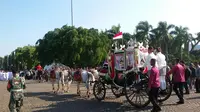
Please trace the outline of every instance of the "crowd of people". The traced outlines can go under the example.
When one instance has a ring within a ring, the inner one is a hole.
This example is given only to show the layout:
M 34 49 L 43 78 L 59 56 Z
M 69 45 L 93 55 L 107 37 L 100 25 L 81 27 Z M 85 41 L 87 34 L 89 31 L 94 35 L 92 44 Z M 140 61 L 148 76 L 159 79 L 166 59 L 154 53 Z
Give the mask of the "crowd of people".
M 12 72 L 8 71 L 1 70 L 0 73 L 0 81 L 6 81 L 10 79 L 12 79 L 13 75 L 12 76 Z
M 157 102 L 158 92 L 160 88 L 164 91 L 166 87 L 165 78 L 170 76 L 171 75 L 172 75 L 173 89 L 179 99 L 180 100 L 176 103 L 179 104 L 184 104 L 184 94 L 190 94 L 190 91 L 193 90 L 194 87 L 196 91 L 196 93 L 200 93 L 200 68 L 199 63 L 195 62 L 194 64 L 192 63 L 188 65 L 186 65 L 184 61 L 179 59 L 178 58 L 174 60 L 174 64 L 170 64 L 170 68 L 169 65 L 167 68 L 166 64 L 165 57 L 161 52 L 161 48 L 157 48 L 156 53 L 154 53 L 154 49 L 151 47 L 149 47 L 148 50 L 148 54 L 147 59 L 145 65 L 148 69 L 147 68 L 147 73 L 150 77 L 149 78 L 149 98 L 152 104 L 153 104 L 153 108 L 152 112 L 156 112 L 161 111 L 161 109 Z M 185 88 L 185 93 L 183 92 L 184 90 Z M 164 68 L 166 69 L 161 69 Z

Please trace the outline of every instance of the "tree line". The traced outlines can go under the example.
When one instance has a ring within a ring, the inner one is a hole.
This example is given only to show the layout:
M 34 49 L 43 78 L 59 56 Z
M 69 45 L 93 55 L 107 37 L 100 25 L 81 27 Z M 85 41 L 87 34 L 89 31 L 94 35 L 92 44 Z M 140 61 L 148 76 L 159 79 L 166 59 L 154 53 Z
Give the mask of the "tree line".
M 30 69 L 34 67 L 37 63 L 41 63 L 43 65 L 50 64 L 53 62 L 58 62 L 62 63 L 71 67 L 79 66 L 83 67 L 88 66 L 96 66 L 102 63 L 106 58 L 113 42 L 112 37 L 117 33 L 121 31 L 120 28 L 122 27 L 119 25 L 115 25 L 110 28 L 103 31 L 93 28 L 87 29 L 87 28 L 64 25 L 60 28 L 56 28 L 53 30 L 46 33 L 42 39 L 37 40 L 34 46 L 29 45 L 23 47 L 19 47 L 10 54 L 0 58 L 0 65 L 2 69 L 7 70 L 11 69 L 13 67 L 18 69 L 23 69 L 25 68 Z M 153 28 L 147 21 L 140 21 L 136 27 L 135 33 L 131 34 L 123 31 L 123 40 L 125 44 L 127 43 L 130 38 L 135 39 L 140 42 L 144 42 L 144 45 L 149 44 L 149 46 L 157 47 L 161 47 L 163 52 L 166 56 L 168 61 L 169 62 L 176 57 L 181 58 L 188 62 L 195 61 L 200 61 L 198 58 L 200 51 L 194 50 L 195 46 L 199 44 L 200 40 L 200 32 L 194 35 L 188 32 L 189 28 L 181 26 L 177 26 L 166 22 L 159 22 L 157 27 Z M 191 49 L 189 52 L 189 44 L 191 44 Z

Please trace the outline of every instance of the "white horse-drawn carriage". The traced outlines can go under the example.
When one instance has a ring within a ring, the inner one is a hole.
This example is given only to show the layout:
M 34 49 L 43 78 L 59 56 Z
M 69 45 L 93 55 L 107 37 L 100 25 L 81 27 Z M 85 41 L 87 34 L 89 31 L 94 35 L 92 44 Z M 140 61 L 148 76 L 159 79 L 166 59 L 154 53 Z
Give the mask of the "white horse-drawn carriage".
M 119 49 L 116 48 L 111 56 L 111 60 L 107 63 L 104 63 L 103 67 L 100 69 L 99 74 L 99 78 L 95 83 L 93 87 L 93 93 L 96 99 L 100 101 L 105 99 L 106 91 L 107 88 L 108 90 L 108 85 L 111 85 L 111 89 L 113 93 L 116 97 L 121 97 L 119 96 L 125 95 L 126 98 L 129 103 L 134 106 L 140 108 L 146 106 L 150 103 L 148 96 L 148 75 L 147 75 L 143 73 L 144 67 L 143 65 L 145 61 L 145 57 L 149 54 L 147 53 L 148 45 L 146 48 L 141 44 L 143 43 L 137 43 L 131 39 L 129 42 L 129 47 L 126 49 L 123 48 Z M 167 91 L 168 89 L 167 94 L 164 95 L 157 100 L 161 101 L 164 101 L 168 99 L 171 94 L 172 88 L 171 82 L 167 79 Z

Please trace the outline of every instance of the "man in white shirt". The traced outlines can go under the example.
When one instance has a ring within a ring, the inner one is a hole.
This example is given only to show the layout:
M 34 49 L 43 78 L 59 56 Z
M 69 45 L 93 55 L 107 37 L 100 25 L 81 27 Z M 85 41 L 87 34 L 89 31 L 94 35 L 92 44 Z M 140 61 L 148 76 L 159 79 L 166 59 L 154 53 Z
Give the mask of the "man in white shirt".
M 166 70 L 167 66 L 166 65 L 166 59 L 165 55 L 161 53 L 161 49 L 159 46 L 157 49 L 157 56 L 156 54 L 158 67 L 160 73 L 160 77 L 161 89 L 164 90 L 166 89 L 166 80 L 165 82 Z
M 150 61 L 152 59 L 156 59 L 156 57 L 153 51 L 154 51 L 153 47 L 149 47 L 148 50 L 148 54 L 145 61 L 144 67 L 146 68 L 147 66 L 148 72 L 147 74 L 150 75 L 151 66 Z M 156 68 L 157 66 L 157 60 L 156 62 Z

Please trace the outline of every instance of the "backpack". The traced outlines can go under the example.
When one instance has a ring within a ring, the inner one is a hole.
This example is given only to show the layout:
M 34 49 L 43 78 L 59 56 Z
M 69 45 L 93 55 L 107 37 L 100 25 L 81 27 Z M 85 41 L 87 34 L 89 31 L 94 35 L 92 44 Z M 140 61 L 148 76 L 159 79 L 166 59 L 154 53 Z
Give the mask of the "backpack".
M 22 99 L 24 97 L 23 93 L 23 88 L 24 90 L 23 86 L 23 82 L 22 78 L 18 77 L 15 78 L 15 76 L 11 81 L 10 79 L 11 83 L 11 92 L 13 99 L 17 101 Z M 16 90 L 20 90 L 21 88 L 22 91 L 13 91 Z
M 16 77 L 14 77 L 11 81 L 12 89 L 23 89 L 23 83 L 21 78 L 19 77 L 14 78 Z

